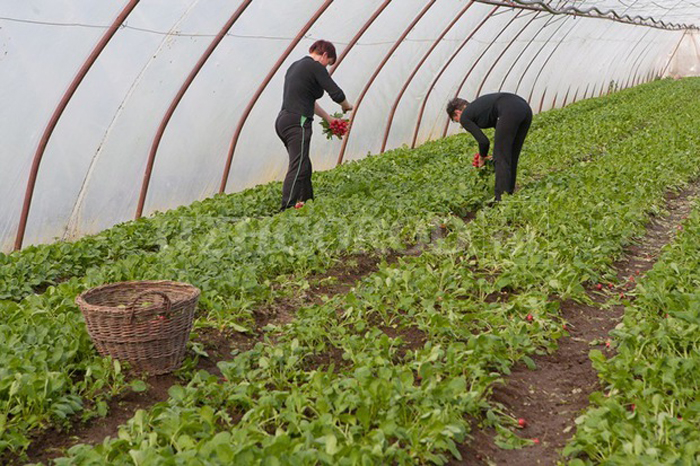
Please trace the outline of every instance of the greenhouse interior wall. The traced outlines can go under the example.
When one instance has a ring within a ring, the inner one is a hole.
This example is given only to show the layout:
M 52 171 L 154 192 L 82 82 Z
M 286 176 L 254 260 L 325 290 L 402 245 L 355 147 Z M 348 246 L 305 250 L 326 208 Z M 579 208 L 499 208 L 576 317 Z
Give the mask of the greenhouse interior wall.
M 514 92 L 526 98 L 536 113 L 664 77 L 699 76 L 700 36 L 671 8 L 661 9 L 653 2 L 626 15 L 605 8 L 622 8 L 621 2 L 505 2 L 454 0 L 237 0 L 26 1 L 0 0 L 0 45 L 2 102 L 0 196 L 0 250 L 7 252 L 29 245 L 80 238 L 119 223 L 217 195 L 283 179 L 288 157 L 273 128 L 280 107 L 284 74 L 289 65 L 305 55 L 315 39 L 327 39 L 336 45 L 340 57 L 330 72 L 354 104 L 351 133 L 342 141 L 325 139 L 316 121 L 311 153 L 315 170 L 328 170 L 339 164 L 404 146 L 412 146 L 459 132 L 457 125 L 449 126 L 444 104 L 455 95 L 470 100 L 481 94 L 500 91 Z M 330 113 L 339 109 L 326 95 L 319 103 Z

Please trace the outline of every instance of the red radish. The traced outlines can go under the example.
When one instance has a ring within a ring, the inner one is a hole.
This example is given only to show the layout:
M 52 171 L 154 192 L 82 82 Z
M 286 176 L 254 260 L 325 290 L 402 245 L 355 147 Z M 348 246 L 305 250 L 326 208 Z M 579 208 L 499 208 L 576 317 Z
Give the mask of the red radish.
M 611 283 L 609 283 L 608 286 L 609 289 L 612 289 L 614 285 Z
M 609 340 L 605 343 L 606 348 L 610 348 L 611 344 Z
M 338 114 L 334 114 L 330 116 L 333 118 L 330 122 L 324 121 L 320 122 L 324 129 L 324 133 L 328 139 L 332 139 L 333 136 L 340 138 L 348 133 L 349 121 L 342 118 L 342 115 Z
M 623 299 L 625 297 L 624 293 L 620 293 L 619 295 L 620 299 Z
M 518 424 L 520 428 L 525 428 L 527 425 L 527 421 L 523 418 L 519 418 L 518 420 Z
M 533 438 L 532 440 L 534 444 L 539 444 L 540 442 L 541 441 L 537 438 Z
M 526 318 L 528 322 L 532 322 L 534 318 L 532 314 L 528 314 L 526 317 Z
M 304 206 L 304 202 L 300 201 L 298 202 L 294 205 L 295 210 L 296 209 L 300 209 Z
M 566 331 L 568 330 L 567 325 L 565 322 L 562 327 Z
M 603 285 L 599 283 L 596 285 L 596 289 L 598 290 L 602 290 L 603 286 Z

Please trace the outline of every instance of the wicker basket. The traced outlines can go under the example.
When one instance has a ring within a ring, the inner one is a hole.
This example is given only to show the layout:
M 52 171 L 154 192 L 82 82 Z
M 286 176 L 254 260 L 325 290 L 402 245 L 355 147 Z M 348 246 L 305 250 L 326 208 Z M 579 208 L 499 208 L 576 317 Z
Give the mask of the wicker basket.
M 76 298 L 76 302 L 84 315 L 90 337 L 101 355 L 129 362 L 134 369 L 147 372 L 154 375 L 168 373 L 180 367 L 184 358 L 187 343 L 192 325 L 194 312 L 200 293 L 199 289 L 189 284 L 167 281 L 135 281 L 110 284 L 94 288 L 83 293 Z

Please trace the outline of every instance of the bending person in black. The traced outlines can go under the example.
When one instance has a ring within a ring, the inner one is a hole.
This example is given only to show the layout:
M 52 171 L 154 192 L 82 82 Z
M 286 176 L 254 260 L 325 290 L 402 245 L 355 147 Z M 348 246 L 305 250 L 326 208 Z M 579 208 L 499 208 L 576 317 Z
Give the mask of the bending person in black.
M 464 99 L 456 98 L 450 101 L 447 106 L 447 112 L 451 120 L 460 123 L 477 141 L 479 145 L 479 156 L 478 167 L 483 166 L 488 155 L 490 143 L 488 138 L 480 129 L 495 127 L 493 158 L 495 166 L 495 199 L 500 202 L 503 192 L 513 194 L 515 187 L 518 160 L 525 139 L 532 121 L 532 110 L 524 99 L 514 94 L 504 92 L 484 95 L 470 103 Z
M 316 102 L 326 91 L 335 102 L 339 103 L 344 113 L 354 108 L 347 100 L 344 93 L 331 78 L 326 67 L 334 63 L 336 59 L 335 47 L 328 41 L 318 40 L 309 48 L 309 55 L 293 63 L 286 72 L 282 108 L 276 120 L 275 128 L 278 136 L 283 142 L 289 154 L 289 162 L 288 171 L 283 184 L 282 201 L 282 210 L 313 198 L 313 190 L 311 181 L 312 169 L 309 153 L 309 147 L 312 131 L 312 122 L 314 113 L 329 122 L 334 121 Z

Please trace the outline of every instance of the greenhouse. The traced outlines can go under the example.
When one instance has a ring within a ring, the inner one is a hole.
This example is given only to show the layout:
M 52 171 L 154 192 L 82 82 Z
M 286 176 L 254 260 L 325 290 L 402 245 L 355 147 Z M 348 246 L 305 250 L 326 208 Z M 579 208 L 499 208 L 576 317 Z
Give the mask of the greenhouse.
M 691 465 L 700 464 L 700 5 L 693 0 L 515 1 L 487 0 L 70 0 L 0 0 L 2 118 L 0 149 L 0 465 Z

